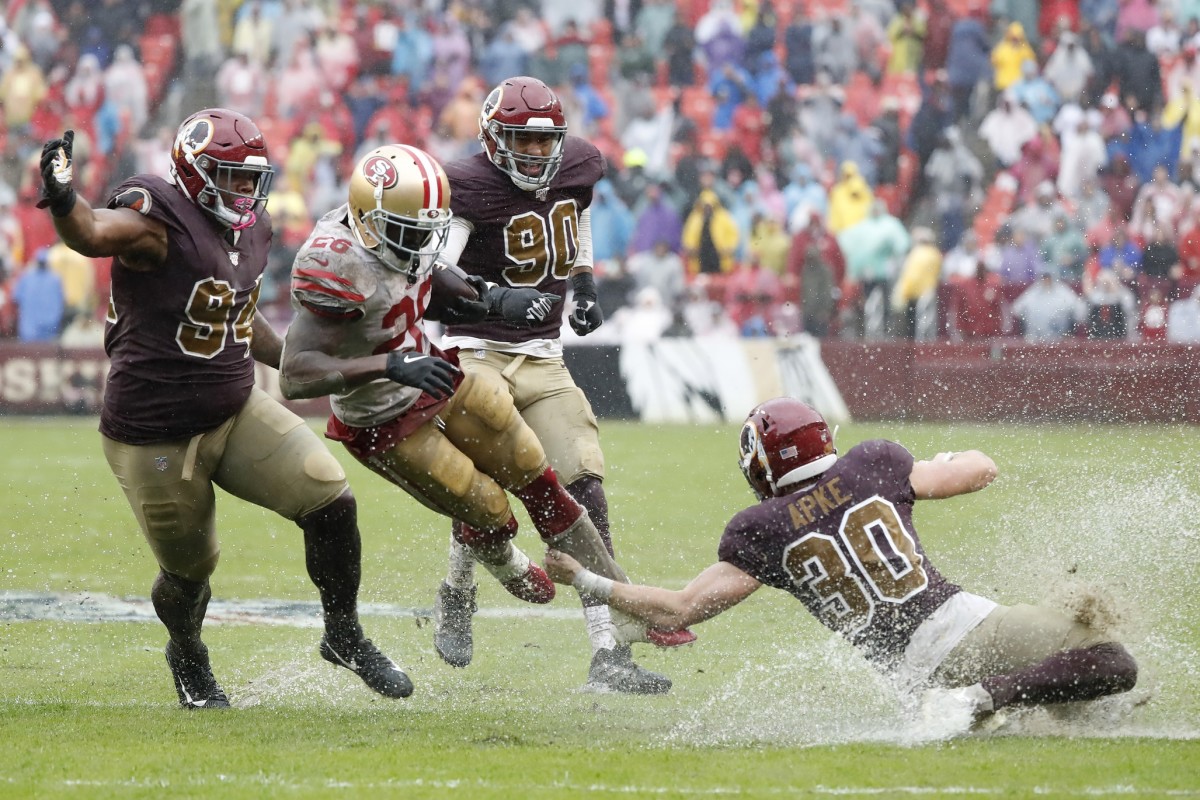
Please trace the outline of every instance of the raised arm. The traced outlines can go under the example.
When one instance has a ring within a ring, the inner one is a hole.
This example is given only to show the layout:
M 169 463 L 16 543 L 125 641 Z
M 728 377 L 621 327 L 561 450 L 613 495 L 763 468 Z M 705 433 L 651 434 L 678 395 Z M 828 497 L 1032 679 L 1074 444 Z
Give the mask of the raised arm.
M 574 585 L 580 591 L 606 601 L 611 607 L 643 620 L 650 626 L 667 630 L 677 630 L 711 618 L 741 602 L 762 585 L 759 581 L 727 562 L 719 562 L 705 569 L 683 589 L 676 591 L 645 585 L 618 583 L 594 574 L 584 568 L 572 557 L 556 550 L 549 550 L 545 560 L 547 574 L 558 583 Z
M 149 271 L 161 266 L 167 255 L 167 230 L 161 222 L 145 216 L 137 202 L 149 203 L 149 197 L 128 192 L 120 197 L 125 200 L 112 209 L 93 209 L 90 204 L 76 193 L 73 184 L 73 131 L 67 131 L 62 138 L 50 140 L 44 144 L 40 167 L 43 184 L 43 197 L 38 206 L 50 209 L 56 231 L 66 245 L 86 257 L 120 257 L 123 265 L 136 270 Z
M 990 457 L 977 450 L 940 453 L 932 459 L 915 462 L 909 477 L 917 499 L 940 499 L 977 491 L 989 485 L 997 477 L 997 467 Z

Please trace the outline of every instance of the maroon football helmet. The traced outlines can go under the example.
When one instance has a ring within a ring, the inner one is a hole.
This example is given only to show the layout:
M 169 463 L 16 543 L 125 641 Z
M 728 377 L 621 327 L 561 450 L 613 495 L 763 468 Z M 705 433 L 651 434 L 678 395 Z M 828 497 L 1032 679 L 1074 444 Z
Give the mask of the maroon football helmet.
M 832 434 L 825 420 L 815 409 L 794 398 L 780 397 L 765 402 L 753 409 L 743 426 L 739 442 L 741 469 L 751 487 L 760 500 L 787 494 L 787 487 L 817 476 L 827 470 L 836 462 L 837 456 Z
M 214 108 L 200 111 L 190 116 L 180 125 L 172 150 L 172 177 L 184 193 L 225 227 L 240 229 L 254 224 L 257 212 L 265 203 L 273 176 L 263 135 L 255 123 L 242 114 L 228 109 Z M 248 193 L 234 190 L 238 179 L 248 175 L 253 178 L 253 187 Z
M 522 76 L 508 79 L 492 90 L 484 101 L 479 121 L 479 138 L 492 163 L 508 175 L 519 188 L 530 191 L 547 187 L 557 173 L 562 160 L 563 144 L 567 130 L 561 102 L 553 90 L 536 78 Z M 515 135 L 525 132 L 547 134 L 553 137 L 553 144 L 548 155 L 532 155 L 516 152 Z

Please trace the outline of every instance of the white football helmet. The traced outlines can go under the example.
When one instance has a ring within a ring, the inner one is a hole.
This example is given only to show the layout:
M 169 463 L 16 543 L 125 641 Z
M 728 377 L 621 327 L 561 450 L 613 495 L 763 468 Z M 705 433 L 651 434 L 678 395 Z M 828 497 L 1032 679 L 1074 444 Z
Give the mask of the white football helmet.
M 405 145 L 384 145 L 365 155 L 354 168 L 349 187 L 350 227 L 358 243 L 378 256 L 386 267 L 405 274 L 413 282 L 419 277 L 423 264 L 430 266 L 445 245 L 451 218 L 449 181 L 441 165 L 429 154 L 417 148 Z

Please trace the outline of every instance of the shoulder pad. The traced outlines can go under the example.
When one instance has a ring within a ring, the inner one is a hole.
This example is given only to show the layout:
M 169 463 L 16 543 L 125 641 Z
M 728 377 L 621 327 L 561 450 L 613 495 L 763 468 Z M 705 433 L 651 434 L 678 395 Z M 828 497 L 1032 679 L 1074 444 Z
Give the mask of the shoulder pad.
M 362 316 L 366 302 L 377 290 L 378 280 L 371 268 L 351 249 L 344 253 L 337 253 L 326 247 L 312 247 L 314 241 L 321 241 L 319 226 L 314 239 L 310 239 L 297 256 L 291 272 L 291 295 L 298 303 L 323 316 L 354 318 Z

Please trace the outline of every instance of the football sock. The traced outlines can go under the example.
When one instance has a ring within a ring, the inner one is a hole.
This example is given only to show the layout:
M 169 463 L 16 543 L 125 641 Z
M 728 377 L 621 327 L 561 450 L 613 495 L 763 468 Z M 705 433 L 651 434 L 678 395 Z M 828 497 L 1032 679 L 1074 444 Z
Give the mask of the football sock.
M 195 582 L 161 569 L 152 586 L 151 597 L 156 613 L 167 629 L 172 641 L 185 650 L 192 651 L 200 646 L 202 626 L 211 592 L 208 581 Z
M 362 633 L 358 625 L 357 598 L 361 577 L 361 544 L 357 521 L 356 501 L 348 489 L 331 503 L 297 520 L 304 533 L 306 565 L 310 578 L 319 591 L 324 614 L 326 632 L 337 642 L 357 641 Z
M 1131 655 L 1120 644 L 1106 643 L 1083 649 L 1068 650 L 1057 653 L 1034 665 L 1002 675 L 991 676 L 982 680 L 981 685 L 993 699 L 994 708 L 999 709 L 1009 705 L 1029 705 L 1087 700 L 1132 689 L 1137 680 L 1137 666 Z
M 588 635 L 591 643 L 593 653 L 603 649 L 612 649 L 616 647 L 615 628 L 612 621 L 608 605 L 584 607 L 584 613 Z
M 475 559 L 468 547 L 451 538 L 449 564 L 446 582 L 452 588 L 462 590 L 470 589 L 474 582 L 474 571 Z
M 586 509 L 601 538 L 610 554 L 615 556 L 610 528 L 607 502 L 602 483 L 600 479 L 592 475 L 586 475 L 569 484 L 566 488 L 567 492 Z
M 520 500 L 528 512 L 538 532 L 544 539 L 561 533 L 571 527 L 580 517 L 582 508 L 560 484 L 552 468 L 547 467 L 543 473 L 519 489 L 512 490 L 512 494 Z

